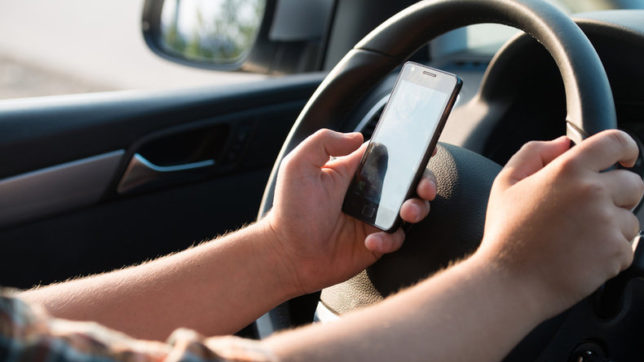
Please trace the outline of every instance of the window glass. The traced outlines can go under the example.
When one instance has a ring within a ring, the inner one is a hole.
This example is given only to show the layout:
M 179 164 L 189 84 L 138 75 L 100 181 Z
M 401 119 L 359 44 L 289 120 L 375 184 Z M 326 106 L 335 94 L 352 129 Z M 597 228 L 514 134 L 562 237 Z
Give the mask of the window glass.
M 142 37 L 141 24 L 143 0 L 120 0 L 98 1 L 76 0 L 0 0 L 0 83 L 0 99 L 79 93 L 139 89 L 160 89 L 212 85 L 224 85 L 263 79 L 263 75 L 236 72 L 219 72 L 182 66 L 160 58 L 149 50 Z
M 458 51 L 466 49 L 479 49 L 480 51 L 492 54 L 498 50 L 502 44 L 518 32 L 515 28 L 493 24 L 481 24 L 479 25 L 469 26 L 462 30 L 458 30 L 451 34 L 451 47 L 448 41 L 441 43 L 439 49 L 434 49 L 439 55 Z M 619 9 L 644 9 L 644 0 L 586 0 L 582 1 L 576 0 L 547 0 L 565 12 L 569 14 L 602 10 Z M 459 38 L 462 41 L 452 41 Z
M 148 49 L 142 37 L 141 26 L 142 9 L 144 0 L 120 0 L 98 1 L 76 0 L 0 0 L 0 89 L 0 99 L 92 92 L 140 89 L 160 89 L 209 85 L 225 85 L 262 79 L 265 75 L 236 72 L 222 72 L 192 68 L 173 63 L 157 56 Z M 494 25 L 483 24 L 461 30 L 449 35 L 449 41 L 437 41 L 436 46 L 432 45 L 432 55 L 443 54 L 475 48 L 493 52 L 517 31 L 510 28 Z M 644 8 L 644 0 L 548 0 L 570 13 L 615 8 Z M 252 41 L 253 36 L 247 36 L 244 41 Z M 251 4 L 255 0 L 243 0 Z

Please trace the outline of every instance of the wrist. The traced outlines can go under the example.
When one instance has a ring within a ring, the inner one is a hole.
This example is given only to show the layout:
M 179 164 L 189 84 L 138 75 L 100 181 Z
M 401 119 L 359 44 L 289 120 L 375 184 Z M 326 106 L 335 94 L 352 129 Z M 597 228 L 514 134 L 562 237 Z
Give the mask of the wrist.
M 543 288 L 541 284 L 536 282 L 536 278 L 533 275 L 517 270 L 503 261 L 501 257 L 479 250 L 464 262 L 469 270 L 472 274 L 478 274 L 491 288 L 496 294 L 505 299 L 504 303 L 508 303 L 507 308 L 514 308 L 521 311 L 522 316 L 535 325 L 548 318 L 553 315 L 552 308 L 554 301 Z
M 273 223 L 271 217 L 271 213 L 259 221 L 253 226 L 258 234 L 258 240 L 261 240 L 261 246 L 262 254 L 266 257 L 268 268 L 263 272 L 276 280 L 280 290 L 284 296 L 284 300 L 291 299 L 300 295 L 305 294 L 302 290 L 298 277 L 298 273 L 296 267 L 287 254 L 283 239 Z

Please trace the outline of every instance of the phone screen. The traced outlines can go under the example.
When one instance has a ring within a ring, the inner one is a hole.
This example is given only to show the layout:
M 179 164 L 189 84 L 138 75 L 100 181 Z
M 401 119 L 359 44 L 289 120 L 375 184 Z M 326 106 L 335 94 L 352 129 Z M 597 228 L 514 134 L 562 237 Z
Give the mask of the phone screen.
M 441 83 L 449 82 L 442 79 L 430 78 L 424 68 L 416 65 L 406 65 L 403 70 L 373 135 L 349 191 L 351 197 L 363 200 L 359 213 L 362 219 L 382 229 L 390 229 L 396 220 L 401 206 L 408 194 L 423 160 L 435 134 L 455 88 L 456 78 L 452 80 L 454 85 L 446 87 Z

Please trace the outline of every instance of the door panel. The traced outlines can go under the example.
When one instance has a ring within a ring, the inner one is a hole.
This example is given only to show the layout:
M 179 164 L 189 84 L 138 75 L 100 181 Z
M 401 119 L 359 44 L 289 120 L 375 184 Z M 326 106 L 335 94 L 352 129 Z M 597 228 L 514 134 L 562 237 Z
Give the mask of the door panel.
M 216 87 L 169 91 L 142 92 L 131 91 L 17 100 L 0 101 L 0 177 L 7 177 L 120 149 L 127 149 L 133 144 L 153 132 L 180 125 L 220 116 L 230 116 L 236 113 L 252 111 L 261 116 L 265 111 L 263 107 L 271 108 L 292 102 L 305 102 L 322 78 L 321 73 L 268 80 L 226 87 Z
M 276 156 L 287 133 L 302 107 L 322 79 L 322 73 L 269 80 L 224 89 L 215 87 L 169 92 L 125 92 L 0 102 L 0 183 L 55 169 L 63 180 L 73 180 L 80 184 L 95 183 L 105 190 L 97 194 L 76 196 L 81 202 L 57 204 L 58 208 L 38 209 L 26 217 L 18 218 L 19 208 L 6 207 L 2 212 L 9 220 L 0 229 L 0 285 L 26 288 L 36 284 L 64 280 L 74 276 L 110 270 L 175 251 L 239 227 L 255 219 L 265 184 Z M 115 172 L 72 173 L 60 166 L 121 149 Z M 20 193 L 47 203 L 56 198 L 65 201 L 74 189 L 73 184 L 65 189 L 63 181 L 58 183 L 60 194 L 39 192 L 52 189 L 51 179 L 42 178 L 30 183 L 20 183 Z M 140 182 L 133 187 L 118 190 L 124 175 L 141 158 L 148 162 L 148 169 L 138 169 Z M 190 169 L 180 167 L 201 162 L 209 167 Z
M 120 164 L 124 154 L 124 150 L 119 150 L 27 173 L 14 177 L 10 177 L 0 181 L 0 227 L 4 227 L 69 210 L 82 206 L 86 206 L 98 202 L 106 191 Z

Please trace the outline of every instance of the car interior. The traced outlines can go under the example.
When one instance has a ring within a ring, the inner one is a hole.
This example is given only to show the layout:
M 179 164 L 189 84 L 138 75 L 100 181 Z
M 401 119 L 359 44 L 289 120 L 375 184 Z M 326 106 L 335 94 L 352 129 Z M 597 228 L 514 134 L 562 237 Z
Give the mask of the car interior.
M 391 254 L 348 281 L 280 305 L 238 334 L 250 338 L 263 338 L 276 331 L 312 322 L 324 323 L 357 308 L 375 303 L 473 252 L 480 242 L 490 187 L 501 167 L 526 141 L 552 139 L 567 133 L 575 142 L 604 129 L 618 128 L 629 132 L 641 147 L 644 134 L 644 9 L 644 1 L 589 1 L 586 9 L 575 1 L 507 0 L 261 0 L 261 16 L 249 50 L 237 58 L 219 63 L 174 53 L 163 46 L 163 8 L 180 1 L 146 0 L 141 12 L 141 33 L 151 50 L 169 61 L 206 69 L 268 74 L 264 80 L 223 87 L 218 85 L 178 90 L 109 92 L 0 101 L 0 286 L 27 288 L 132 265 L 185 248 L 249 224 L 270 210 L 277 168 L 282 158 L 307 136 L 321 128 L 362 132 L 368 140 L 386 103 L 401 65 L 408 59 L 454 73 L 463 79 L 463 88 L 442 134 L 439 150 L 428 166 L 438 177 L 438 195 L 429 217 L 409 231 L 403 249 Z M 638 361 L 644 353 L 644 308 L 644 252 L 640 246 L 631 267 L 577 305 L 538 326 L 506 357 L 505 361 Z M 492 43 L 476 44 L 476 36 L 486 38 L 486 23 L 494 23 L 505 36 Z M 632 171 L 644 176 L 641 156 Z M 634 210 L 642 224 L 644 212 L 638 207 Z

